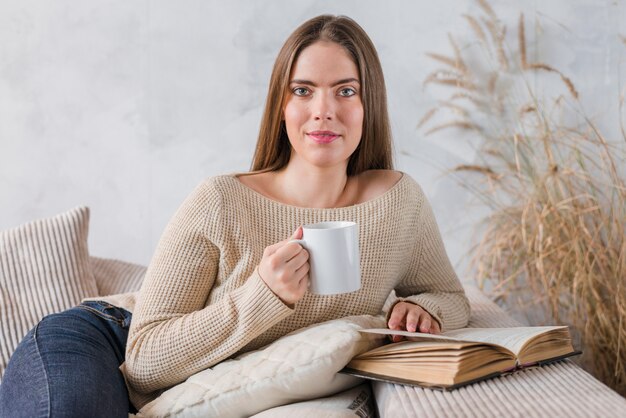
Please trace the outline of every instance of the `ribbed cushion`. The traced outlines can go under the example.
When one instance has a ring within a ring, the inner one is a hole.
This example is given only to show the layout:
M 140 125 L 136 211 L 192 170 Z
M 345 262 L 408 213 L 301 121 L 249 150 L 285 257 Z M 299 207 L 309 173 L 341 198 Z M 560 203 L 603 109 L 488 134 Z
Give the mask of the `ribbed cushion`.
M 397 418 L 422 416 L 429 417 L 504 417 L 508 416 L 531 417 L 624 417 L 626 413 L 626 400 L 579 367 L 571 359 L 470 385 L 449 392 L 382 382 L 373 382 L 372 384 L 380 416 Z M 486 297 L 475 286 L 465 286 L 466 293 L 471 303 L 472 312 L 469 327 L 511 327 L 523 326 Z
M 90 259 L 98 290 L 98 296 L 106 296 L 139 291 L 146 272 L 146 266 L 131 263 L 114 259 L 101 258 L 92 256 Z
M 85 207 L 78 207 L 51 218 L 34 221 L 0 233 L 0 379 L 11 355 L 25 334 L 45 315 L 67 309 L 77 304 L 85 297 L 97 295 L 97 289 L 90 262 L 87 245 L 89 217 L 89 209 Z

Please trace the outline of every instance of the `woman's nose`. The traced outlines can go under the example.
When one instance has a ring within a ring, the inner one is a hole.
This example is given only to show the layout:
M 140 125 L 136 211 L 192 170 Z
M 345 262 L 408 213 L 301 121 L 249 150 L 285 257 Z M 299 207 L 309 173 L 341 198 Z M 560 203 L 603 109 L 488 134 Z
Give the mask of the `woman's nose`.
M 320 94 L 314 99 L 313 110 L 313 115 L 315 120 L 330 120 L 334 118 L 335 114 L 335 105 L 333 99 L 324 94 Z

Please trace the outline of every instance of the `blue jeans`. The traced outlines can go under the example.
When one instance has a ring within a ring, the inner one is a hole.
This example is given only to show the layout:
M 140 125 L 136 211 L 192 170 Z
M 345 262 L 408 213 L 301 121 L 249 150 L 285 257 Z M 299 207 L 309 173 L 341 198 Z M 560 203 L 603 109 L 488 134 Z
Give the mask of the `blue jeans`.
M 130 312 L 104 302 L 86 302 L 69 310 L 44 317 L 23 339 L 13 354 L 7 367 L 0 388 L 0 417 L 127 417 L 129 412 L 136 412 L 129 401 L 126 385 L 119 367 L 124 361 L 126 341 L 132 316 Z

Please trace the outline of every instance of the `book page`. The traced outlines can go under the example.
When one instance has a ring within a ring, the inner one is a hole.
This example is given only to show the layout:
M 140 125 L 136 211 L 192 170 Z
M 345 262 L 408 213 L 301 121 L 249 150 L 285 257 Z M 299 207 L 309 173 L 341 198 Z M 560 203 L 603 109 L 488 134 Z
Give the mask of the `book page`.
M 526 342 L 537 336 L 554 330 L 568 328 L 565 326 L 546 326 L 542 327 L 522 327 L 500 328 L 466 328 L 449 331 L 437 335 L 433 334 L 403 331 L 399 331 L 387 329 L 364 329 L 359 331 L 363 332 L 390 335 L 399 335 L 404 336 L 413 341 L 442 341 L 446 340 L 450 341 L 482 342 L 501 346 L 506 348 L 516 355 L 518 355 Z

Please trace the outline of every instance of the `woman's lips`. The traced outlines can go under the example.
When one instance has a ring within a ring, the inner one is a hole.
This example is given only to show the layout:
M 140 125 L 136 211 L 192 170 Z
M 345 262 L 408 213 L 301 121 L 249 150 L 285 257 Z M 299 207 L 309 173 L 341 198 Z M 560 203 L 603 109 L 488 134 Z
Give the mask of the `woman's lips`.
M 315 142 L 324 144 L 332 142 L 340 136 L 340 135 L 331 131 L 313 131 L 306 134 L 311 138 L 315 141 Z

